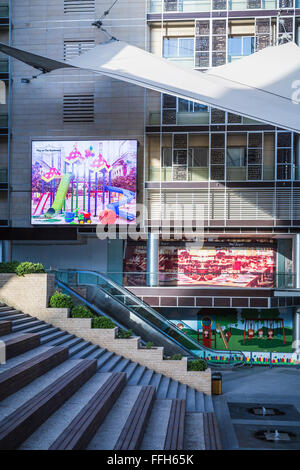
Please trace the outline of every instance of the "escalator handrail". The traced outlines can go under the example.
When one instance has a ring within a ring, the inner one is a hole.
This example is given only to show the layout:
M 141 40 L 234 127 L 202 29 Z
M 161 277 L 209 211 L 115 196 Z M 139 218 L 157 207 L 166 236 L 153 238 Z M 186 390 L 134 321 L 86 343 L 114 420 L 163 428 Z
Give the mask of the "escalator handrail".
M 245 357 L 243 351 L 226 351 L 209 348 L 198 343 L 191 338 L 185 335 L 174 325 L 167 319 L 161 315 L 140 299 L 125 288 L 112 280 L 106 276 L 102 273 L 96 271 L 67 269 L 57 269 L 56 272 L 80 274 L 87 274 L 97 276 L 105 282 L 109 284 L 113 287 L 118 290 L 124 295 L 131 298 L 135 302 L 141 305 L 141 307 L 145 308 L 150 314 L 154 316 L 163 323 L 164 323 L 178 334 L 184 339 L 190 341 L 190 343 L 196 345 L 195 349 L 202 350 L 214 354 L 214 355 L 219 354 L 231 356 L 234 355 L 238 355 L 242 357 L 241 362 L 245 362 Z M 191 350 L 187 348 L 181 344 L 175 339 L 168 335 L 163 331 L 158 328 L 142 316 L 138 314 L 139 313 L 132 309 L 128 305 L 124 305 L 130 310 L 131 310 L 147 323 L 156 329 L 191 354 Z M 108 292 L 107 292 L 98 285 L 96 285 L 108 295 L 118 302 L 123 305 L 120 301 Z

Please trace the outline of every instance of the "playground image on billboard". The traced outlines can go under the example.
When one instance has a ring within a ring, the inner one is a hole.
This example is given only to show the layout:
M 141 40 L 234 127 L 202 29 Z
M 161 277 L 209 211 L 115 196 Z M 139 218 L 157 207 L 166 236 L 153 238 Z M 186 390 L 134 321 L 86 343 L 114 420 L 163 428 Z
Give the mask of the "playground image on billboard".
M 32 196 L 31 223 L 35 225 L 48 225 L 123 224 L 134 224 L 136 220 L 136 181 L 137 159 L 137 140 L 112 140 L 108 141 L 32 141 Z

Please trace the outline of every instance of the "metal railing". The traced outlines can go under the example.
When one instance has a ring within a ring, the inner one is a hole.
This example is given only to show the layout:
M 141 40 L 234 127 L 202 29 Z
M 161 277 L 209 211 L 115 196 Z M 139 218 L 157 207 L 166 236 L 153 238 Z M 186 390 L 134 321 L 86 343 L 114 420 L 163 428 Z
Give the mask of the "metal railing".
M 120 273 L 113 273 L 114 280 L 101 273 L 92 271 L 78 270 L 55 270 L 54 272 L 57 281 L 61 282 L 67 286 L 96 286 L 102 290 L 107 295 L 120 303 L 139 317 L 141 321 L 145 322 L 176 344 L 190 356 L 199 357 L 206 359 L 211 363 L 233 365 L 243 365 L 245 360 L 244 354 L 240 351 L 231 351 L 215 350 L 204 346 L 185 334 L 172 323 L 117 282 L 115 280 L 122 280 L 116 276 Z
M 150 0 L 149 5 L 149 13 L 161 13 L 162 11 L 165 13 L 206 12 L 213 11 L 224 11 L 229 10 L 229 11 L 262 10 L 274 10 L 278 9 L 278 4 L 277 0 L 227 0 L 229 1 L 223 0 L 218 1 L 214 0 L 175 0 L 170 2 L 163 0 Z M 296 0 L 296 8 L 299 8 L 299 0 Z

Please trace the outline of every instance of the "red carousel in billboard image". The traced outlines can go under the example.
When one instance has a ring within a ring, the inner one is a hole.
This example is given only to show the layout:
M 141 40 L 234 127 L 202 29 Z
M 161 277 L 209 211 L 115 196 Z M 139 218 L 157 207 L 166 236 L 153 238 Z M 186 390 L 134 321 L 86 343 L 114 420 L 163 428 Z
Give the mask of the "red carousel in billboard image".
M 137 157 L 137 141 L 129 140 L 114 140 L 109 141 L 32 141 L 32 224 L 40 225 L 49 224 L 53 225 L 114 224 L 134 224 L 136 220 L 136 179 Z

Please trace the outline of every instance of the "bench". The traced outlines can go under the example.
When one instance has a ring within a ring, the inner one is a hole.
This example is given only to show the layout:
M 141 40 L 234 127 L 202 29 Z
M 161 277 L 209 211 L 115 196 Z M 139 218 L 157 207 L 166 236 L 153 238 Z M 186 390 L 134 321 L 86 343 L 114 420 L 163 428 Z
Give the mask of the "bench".
M 23 442 L 42 424 L 67 400 L 85 383 L 86 383 L 97 370 L 97 360 L 83 360 L 74 367 L 25 403 L 12 413 L 5 418 L 0 423 L 0 450 L 9 450 L 16 449 Z
M 126 373 L 112 373 L 108 379 L 100 388 L 87 404 L 53 443 L 48 450 L 81 450 L 85 449 L 104 420 L 110 410 L 126 385 Z
M 136 401 L 129 415 L 113 450 L 137 450 L 141 444 L 146 426 L 154 403 L 156 392 L 156 388 L 152 386 L 142 386 Z
M 183 450 L 184 446 L 184 432 L 185 418 L 186 404 L 185 400 L 181 399 L 173 399 L 172 401 L 170 413 L 167 430 L 164 446 L 163 450 Z
M 37 333 L 28 333 L 19 336 L 15 338 L 11 339 L 5 341 L 6 349 L 6 359 L 9 359 L 24 353 L 34 348 L 40 346 L 40 335 Z
M 0 336 L 3 336 L 7 334 L 11 333 L 11 321 L 0 321 Z
M 68 359 L 68 347 L 59 346 L 61 347 L 54 347 L 45 352 L 6 371 L 0 373 L 0 400 L 1 400 L 16 392 L 54 367 Z
M 215 413 L 210 412 L 208 413 L 204 413 L 203 418 L 204 432 L 205 450 L 222 450 L 221 440 L 220 435 L 219 429 Z

